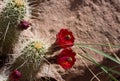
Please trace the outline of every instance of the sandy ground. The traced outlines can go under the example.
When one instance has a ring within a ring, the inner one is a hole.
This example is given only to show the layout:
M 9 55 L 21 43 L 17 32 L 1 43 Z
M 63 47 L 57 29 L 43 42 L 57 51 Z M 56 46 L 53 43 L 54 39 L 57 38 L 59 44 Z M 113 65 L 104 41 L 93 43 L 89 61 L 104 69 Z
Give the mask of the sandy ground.
M 39 37 L 43 37 L 43 38 L 48 36 L 48 38 L 51 42 L 52 44 L 55 40 L 56 34 L 61 28 L 67 28 L 71 30 L 74 34 L 76 39 L 76 43 L 80 43 L 93 44 L 93 43 L 98 44 L 106 44 L 110 43 L 116 45 L 120 45 L 120 5 L 120 0 L 39 0 L 37 3 L 37 5 L 33 5 L 34 8 L 36 8 L 33 13 L 33 15 L 37 17 L 39 19 L 33 19 L 34 24 L 35 22 L 37 33 L 41 36 Z M 65 81 L 90 81 L 92 74 L 87 70 L 86 69 L 85 65 L 78 57 L 78 59 L 75 66 L 68 72 L 61 71 L 62 73 L 62 77 L 63 77 Z M 103 62 L 103 57 L 99 55 L 92 52 L 90 52 L 91 56 L 97 60 L 99 62 Z M 106 52 L 109 52 L 110 50 L 109 48 L 99 47 L 97 47 L 97 48 Z M 102 81 L 108 81 L 104 78 L 105 79 L 100 78 L 101 80 Z M 87 64 L 90 65 L 92 64 L 88 62 Z M 97 68 L 91 67 L 95 69 Z M 96 72 L 100 72 L 95 70 Z
M 120 45 L 120 5 L 120 0 L 39 0 L 37 5 L 33 5 L 34 9 L 36 7 L 37 10 L 33 10 L 33 15 L 34 15 L 39 19 L 33 19 L 34 24 L 35 22 L 37 33 L 41 36 L 39 37 L 43 37 L 43 38 L 48 36 L 48 38 L 51 42 L 52 44 L 55 40 L 56 34 L 61 28 L 67 28 L 71 30 L 74 34 L 76 39 L 76 43 L 80 43 L 93 44 L 93 43 L 98 44 L 106 44 L 110 43 L 116 45 Z M 87 70 L 86 69 L 85 65 L 78 57 L 78 59 L 74 67 L 70 71 L 66 72 L 60 70 L 62 78 L 66 81 L 90 81 L 91 77 L 93 77 L 93 75 Z M 99 62 L 103 62 L 103 57 L 99 55 L 92 52 L 89 53 Z M 109 48 L 99 47 L 97 47 L 97 48 L 106 52 L 109 52 L 110 50 Z M 95 73 L 97 73 L 101 70 L 96 69 L 96 67 L 92 67 L 92 69 L 94 68 Z M 104 78 L 102 75 L 100 79 L 102 81 L 107 81 L 107 78 Z M 91 65 L 91 63 L 87 62 L 88 65 Z M 37 15 L 36 13 L 37 11 Z

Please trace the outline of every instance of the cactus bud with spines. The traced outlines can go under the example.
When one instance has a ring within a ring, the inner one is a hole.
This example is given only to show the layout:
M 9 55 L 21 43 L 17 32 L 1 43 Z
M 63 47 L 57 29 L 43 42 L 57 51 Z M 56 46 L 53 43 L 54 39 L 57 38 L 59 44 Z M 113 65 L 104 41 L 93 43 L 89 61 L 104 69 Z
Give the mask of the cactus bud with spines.
M 43 63 L 43 60 L 45 59 L 43 59 L 46 54 L 47 48 L 44 43 L 43 43 L 40 41 L 34 41 L 30 42 L 25 46 L 21 52 L 21 54 L 16 60 L 13 64 L 11 69 L 13 69 L 11 70 L 17 69 L 23 74 L 20 80 L 21 81 L 34 81 L 36 78 L 36 74 L 38 71 L 40 67 Z
M 0 53 L 3 55 L 11 54 L 12 52 L 12 50 L 17 39 L 18 39 L 20 32 L 17 27 L 21 20 L 23 20 L 23 17 L 24 19 L 28 10 L 26 9 L 28 9 L 27 5 L 27 1 L 23 0 L 6 0 L 6 5 L 5 7 L 0 14 Z

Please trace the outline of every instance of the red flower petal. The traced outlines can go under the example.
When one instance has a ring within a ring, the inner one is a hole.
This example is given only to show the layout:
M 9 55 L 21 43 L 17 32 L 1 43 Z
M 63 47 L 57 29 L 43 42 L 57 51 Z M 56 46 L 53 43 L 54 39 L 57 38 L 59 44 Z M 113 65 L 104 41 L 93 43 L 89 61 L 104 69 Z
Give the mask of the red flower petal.
M 21 72 L 17 71 L 19 70 L 15 70 L 11 72 L 13 73 L 10 74 L 10 81 L 19 81 L 19 79 L 20 79 L 22 75 Z
M 68 48 L 70 49 L 65 49 L 58 55 L 57 60 L 58 64 L 60 64 L 64 69 L 68 69 L 72 67 L 74 64 L 76 60 L 75 57 L 76 53 L 71 50 L 73 49 Z
M 66 29 L 61 29 L 60 31 L 56 36 L 57 40 L 56 38 L 56 43 L 62 48 L 64 48 L 73 46 L 75 38 L 74 37 L 71 31 L 70 31 Z
M 74 52 L 73 51 L 71 48 L 69 48 L 62 50 L 62 51 L 59 55 L 58 57 L 69 56 L 73 57 L 77 54 Z

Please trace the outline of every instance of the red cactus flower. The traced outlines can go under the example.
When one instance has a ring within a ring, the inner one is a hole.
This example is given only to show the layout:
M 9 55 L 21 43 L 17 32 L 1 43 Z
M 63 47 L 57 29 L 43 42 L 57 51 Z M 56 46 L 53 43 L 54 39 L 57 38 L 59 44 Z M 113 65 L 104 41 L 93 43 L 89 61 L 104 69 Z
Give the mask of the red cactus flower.
M 12 73 L 10 75 L 10 81 L 19 81 L 19 79 L 20 79 L 22 75 L 20 71 L 16 70 L 12 71 Z
M 29 28 L 29 26 L 32 24 L 27 21 L 23 20 L 19 23 L 18 27 L 23 30 Z
M 74 37 L 71 31 L 70 31 L 66 29 L 61 29 L 60 31 L 56 36 L 57 40 L 56 38 L 56 44 L 60 46 L 61 48 L 65 48 L 68 47 L 73 46 L 75 38 Z
M 76 53 L 74 52 L 73 51 L 71 48 L 67 48 L 69 49 L 65 49 L 58 55 L 57 59 L 57 63 L 61 65 L 64 69 L 68 69 L 72 67 L 74 64 L 76 60 L 75 57 Z

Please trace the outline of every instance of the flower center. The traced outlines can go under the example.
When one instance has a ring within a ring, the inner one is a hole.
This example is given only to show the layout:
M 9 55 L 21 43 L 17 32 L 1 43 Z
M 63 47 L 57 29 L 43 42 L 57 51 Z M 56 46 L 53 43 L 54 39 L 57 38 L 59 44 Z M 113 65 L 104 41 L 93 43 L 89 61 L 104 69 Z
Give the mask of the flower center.
M 72 57 L 68 57 L 67 60 L 70 62 L 72 62 L 73 58 L 72 60 Z
M 38 49 L 42 48 L 42 44 L 38 42 L 37 41 L 34 45 L 35 48 Z
M 67 40 L 71 39 L 71 36 L 70 35 L 66 35 L 65 39 Z
M 15 0 L 16 5 L 19 6 L 23 6 L 24 5 L 24 1 L 22 0 Z

